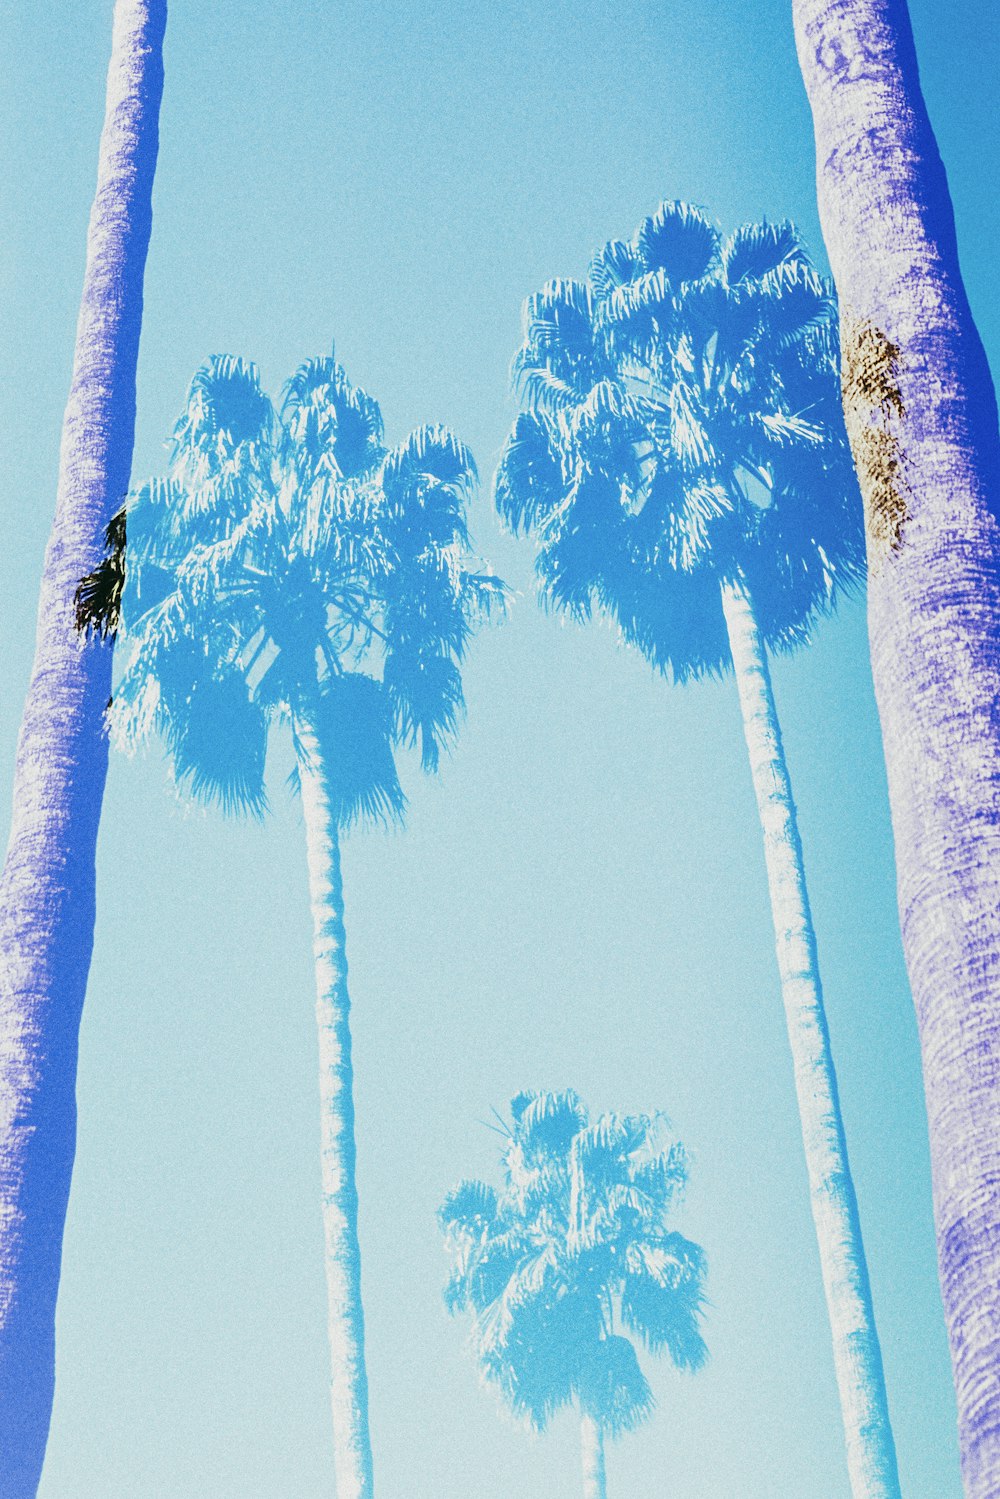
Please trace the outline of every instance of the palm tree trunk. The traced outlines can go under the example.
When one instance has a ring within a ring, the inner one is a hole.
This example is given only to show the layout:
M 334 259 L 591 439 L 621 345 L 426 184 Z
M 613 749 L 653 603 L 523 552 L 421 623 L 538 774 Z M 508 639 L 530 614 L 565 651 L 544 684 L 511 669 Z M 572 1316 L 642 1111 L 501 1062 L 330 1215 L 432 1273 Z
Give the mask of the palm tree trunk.
M 801 844 L 762 636 L 746 589 L 740 583 L 726 583 L 722 596 L 763 838 L 778 961 L 809 1178 L 811 1206 L 817 1234 L 846 1442 L 849 1475 L 854 1499 L 900 1499 L 897 1466 L 855 1194 L 849 1164 L 818 969 L 816 943 L 807 895 Z
M 73 625 L 76 583 L 103 557 L 104 530 L 128 489 L 134 436 L 136 372 L 161 92 L 166 0 L 117 0 L 105 114 L 69 400 L 64 417 L 56 511 L 42 576 L 35 658 L 18 744 L 9 848 L 0 881 L 0 1458 L 5 1499 L 23 1499 L 36 1493 L 50 1420 L 54 1383 L 54 1321 L 64 1224 L 75 1147 L 78 1034 L 94 934 L 96 840 L 107 765 L 107 742 L 103 720 L 111 682 L 111 642 L 82 645 Z
M 815 127 L 820 215 L 840 300 L 846 415 L 865 502 L 870 564 L 868 599 L 872 666 L 887 765 L 903 943 L 920 1035 L 929 1126 L 939 1268 L 956 1384 L 963 1476 L 968 1499 L 1000 1497 L 1000 859 L 1000 443 L 993 381 L 963 287 L 947 182 L 921 92 L 905 0 L 794 0 L 797 42 Z
M 583 1486 L 583 1499 L 607 1499 L 603 1430 L 600 1422 L 586 1414 L 581 1417 L 581 1443 Z
M 331 805 L 325 751 L 318 731 L 299 722 L 299 770 L 307 843 L 310 893 L 313 919 L 320 1071 L 322 1188 L 331 1372 L 331 1391 L 337 1499 L 372 1499 L 373 1470 L 368 1420 L 368 1389 L 365 1361 L 356 1175 L 353 1086 L 343 899 L 338 826 Z

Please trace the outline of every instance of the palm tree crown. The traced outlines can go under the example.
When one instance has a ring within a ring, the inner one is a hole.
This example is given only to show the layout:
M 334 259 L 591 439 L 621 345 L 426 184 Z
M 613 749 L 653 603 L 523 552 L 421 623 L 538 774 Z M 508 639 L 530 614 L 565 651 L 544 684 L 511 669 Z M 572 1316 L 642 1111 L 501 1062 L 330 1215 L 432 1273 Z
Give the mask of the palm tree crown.
M 438 1215 L 454 1262 L 445 1297 L 450 1311 L 472 1313 L 476 1351 L 485 1376 L 499 1387 L 511 1408 L 541 1430 L 556 1410 L 572 1402 L 611 1436 L 633 1428 L 650 1414 L 653 1397 L 628 1333 L 635 1335 L 652 1354 L 666 1354 L 679 1369 L 697 1370 L 707 1355 L 700 1331 L 705 1265 L 702 1249 L 667 1226 L 668 1214 L 687 1178 L 682 1147 L 667 1143 L 662 1117 L 604 1114 L 592 1122 L 582 1101 L 571 1093 L 521 1093 L 511 1103 L 512 1122 L 503 1151 L 504 1185 L 499 1192 L 481 1181 L 465 1181 L 449 1194 Z
M 128 511 L 128 570 L 123 608 L 129 652 L 111 716 L 119 737 L 129 746 L 158 728 L 168 740 L 177 778 L 199 796 L 260 814 L 265 807 L 264 764 L 269 721 L 276 715 L 316 725 L 330 751 L 327 769 L 341 826 L 359 815 L 396 817 L 404 805 L 392 751 L 399 742 L 419 743 L 424 768 L 434 769 L 464 705 L 459 668 L 474 622 L 504 600 L 504 586 L 471 558 L 464 507 L 477 473 L 469 450 L 444 426 L 423 426 L 394 449 L 385 448 L 379 404 L 350 381 L 332 356 L 308 360 L 288 381 L 278 410 L 263 391 L 256 366 L 229 356 L 213 358 L 195 376 L 174 435 L 170 477 L 149 481 L 132 496 Z
M 513 369 L 524 407 L 505 446 L 496 480 L 496 504 L 513 530 L 532 530 L 539 545 L 538 570 L 548 599 L 579 617 L 603 607 L 655 665 L 679 681 L 730 667 L 719 585 L 737 574 L 750 592 L 767 645 L 781 649 L 803 641 L 814 616 L 863 575 L 864 549 L 861 511 L 841 417 L 832 289 L 812 269 L 794 227 L 787 223 L 746 225 L 726 240 L 696 207 L 667 202 L 641 224 L 631 242 L 611 241 L 592 259 L 588 282 L 555 279 L 525 304 L 525 337 Z

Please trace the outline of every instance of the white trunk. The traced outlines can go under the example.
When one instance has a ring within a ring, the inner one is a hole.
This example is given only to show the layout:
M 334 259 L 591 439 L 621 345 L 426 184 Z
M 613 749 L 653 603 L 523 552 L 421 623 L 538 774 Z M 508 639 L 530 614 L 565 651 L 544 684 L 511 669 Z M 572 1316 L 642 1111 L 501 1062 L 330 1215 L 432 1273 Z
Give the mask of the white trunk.
M 737 583 L 726 583 L 722 596 L 762 832 L 782 993 L 792 1057 L 813 1214 L 831 1331 L 853 1499 L 900 1499 L 899 1479 L 855 1194 L 849 1166 L 819 974 L 815 937 L 808 903 L 800 838 L 762 637 L 746 590 Z
M 338 829 L 330 805 L 322 745 L 314 731 L 299 725 L 304 754 L 300 756 L 299 768 L 307 844 L 310 894 L 313 920 L 320 1074 L 322 1191 L 331 1368 L 331 1394 L 337 1499 L 371 1499 L 373 1488 L 361 1283 L 352 1066 L 343 902 Z
M 601 1424 L 591 1416 L 585 1414 L 581 1418 L 581 1446 L 583 1489 L 584 1499 L 607 1499 L 603 1433 Z

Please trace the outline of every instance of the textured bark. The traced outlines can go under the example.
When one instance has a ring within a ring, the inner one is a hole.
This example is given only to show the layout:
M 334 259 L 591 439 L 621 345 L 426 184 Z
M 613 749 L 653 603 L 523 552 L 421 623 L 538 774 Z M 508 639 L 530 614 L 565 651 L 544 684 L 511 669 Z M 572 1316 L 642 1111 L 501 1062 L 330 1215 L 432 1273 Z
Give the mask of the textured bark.
M 0 882 L 0 1489 L 5 1499 L 23 1499 L 37 1491 L 51 1413 L 54 1384 L 54 1321 L 64 1223 L 75 1147 L 75 1088 L 79 1024 L 92 949 L 95 912 L 95 848 L 108 757 L 103 717 L 110 690 L 111 642 L 82 645 L 74 629 L 73 596 L 78 580 L 101 560 L 104 529 L 128 488 L 134 436 L 136 371 L 161 91 L 166 0 L 120 0 L 116 7 L 106 109 L 69 399 L 63 427 L 56 512 L 41 583 L 35 659 L 18 743 L 10 842 Z
M 722 595 L 763 839 L 779 969 L 808 1174 L 810 1194 L 831 1331 L 852 1495 L 857 1499 L 899 1499 L 900 1490 L 881 1359 L 854 1188 L 849 1165 L 819 973 L 815 935 L 807 896 L 802 849 L 762 636 L 746 590 L 734 582 L 723 586 Z
M 300 725 L 300 781 L 307 840 L 310 894 L 313 919 L 320 1071 L 322 1189 L 331 1366 L 331 1392 L 337 1499 L 372 1499 L 373 1474 L 368 1419 L 368 1389 L 365 1363 L 354 1123 L 353 1081 L 343 901 L 338 828 L 331 806 L 323 747 L 318 735 L 306 725 Z
M 814 119 L 820 213 L 840 300 L 845 364 L 845 407 L 869 521 L 869 626 L 873 673 L 884 742 L 896 853 L 898 898 L 905 954 L 920 1034 L 930 1137 L 939 1267 L 956 1383 L 963 1475 L 969 1499 L 1000 1497 L 1000 884 L 1000 443 L 992 378 L 962 285 L 948 185 L 920 91 L 913 40 L 905 0 L 794 0 L 797 45 Z M 894 547 L 877 546 L 884 469 L 870 462 L 878 447 L 895 463 L 894 486 L 906 512 Z
M 581 1445 L 583 1488 L 584 1499 L 607 1499 L 603 1431 L 599 1422 L 587 1415 L 581 1417 Z

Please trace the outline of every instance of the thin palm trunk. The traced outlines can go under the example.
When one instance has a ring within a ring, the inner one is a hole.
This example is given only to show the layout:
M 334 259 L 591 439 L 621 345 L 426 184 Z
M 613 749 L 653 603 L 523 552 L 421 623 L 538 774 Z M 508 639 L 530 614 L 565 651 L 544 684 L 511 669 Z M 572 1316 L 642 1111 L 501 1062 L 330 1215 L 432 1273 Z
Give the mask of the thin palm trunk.
M 69 400 L 64 417 L 56 511 L 41 582 L 35 659 L 18 744 L 10 841 L 0 883 L 0 1460 L 4 1499 L 26 1499 L 37 1492 L 54 1391 L 54 1323 L 64 1225 L 75 1148 L 78 1033 L 93 943 L 95 912 L 95 852 L 108 756 L 103 718 L 111 683 L 111 642 L 82 646 L 74 628 L 74 595 L 78 581 L 101 561 L 105 528 L 128 488 L 134 436 L 136 371 L 162 88 L 162 42 L 166 19 L 166 0 L 117 0 L 105 114 Z
M 314 939 L 320 1072 L 322 1189 L 331 1373 L 331 1393 L 337 1499 L 372 1499 L 373 1471 L 368 1419 L 368 1390 L 364 1350 L 352 1066 L 343 899 L 338 826 L 332 806 L 325 750 L 319 733 L 305 724 L 299 726 L 301 749 L 299 770 L 306 834 Z
M 607 1499 L 603 1429 L 601 1423 L 594 1418 L 586 1414 L 581 1417 L 581 1445 L 583 1488 L 584 1499 Z
M 956 1385 L 963 1476 L 968 1499 L 997 1499 L 1000 1494 L 1000 841 L 1000 447 L 993 381 L 963 286 L 947 181 L 920 88 L 914 44 L 905 0 L 794 0 L 797 44 L 815 127 L 819 203 L 825 239 L 840 299 L 845 411 L 865 503 L 869 553 L 869 627 L 873 673 L 887 766 L 903 944 L 921 1041 L 930 1143 L 939 1268 Z
M 810 1187 L 810 1199 L 819 1248 L 847 1448 L 848 1467 L 853 1499 L 900 1499 L 899 1479 L 855 1193 L 851 1176 L 819 975 L 816 944 L 806 889 L 802 850 L 763 640 L 747 591 L 739 583 L 726 583 L 722 595 L 763 839 L 778 961 Z

